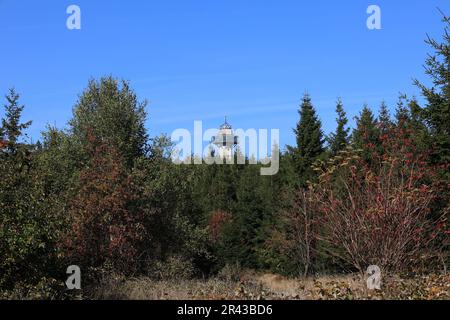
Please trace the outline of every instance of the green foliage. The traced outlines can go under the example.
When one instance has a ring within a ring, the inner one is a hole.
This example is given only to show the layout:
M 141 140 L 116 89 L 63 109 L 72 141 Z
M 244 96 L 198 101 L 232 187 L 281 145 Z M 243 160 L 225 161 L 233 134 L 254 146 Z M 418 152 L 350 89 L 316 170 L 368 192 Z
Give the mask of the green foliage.
M 139 102 L 136 93 L 130 88 L 129 83 L 123 80 L 119 81 L 111 77 L 102 78 L 98 81 L 90 80 L 87 88 L 80 97 L 73 110 L 73 119 L 69 122 L 71 131 L 78 143 L 84 144 L 90 132 L 101 139 L 105 139 L 117 148 L 129 167 L 133 166 L 133 161 L 146 153 L 148 136 L 145 127 L 146 113 L 145 109 L 147 101 Z
M 384 134 L 388 132 L 392 125 L 392 123 L 387 105 L 386 105 L 385 101 L 382 101 L 379 111 L 378 116 L 378 121 L 377 119 L 378 125 L 379 130 L 380 128 L 380 134 Z
M 1 122 L 0 136 L 0 140 L 6 140 L 7 144 L 7 148 L 9 152 L 15 153 L 19 147 L 19 139 L 23 134 L 23 130 L 27 128 L 31 125 L 31 121 L 24 123 L 20 123 L 21 116 L 24 106 L 20 106 L 18 102 L 19 96 L 14 89 L 10 89 L 9 94 L 5 97 L 8 103 L 4 106 L 6 118 L 3 118 Z
M 311 168 L 312 164 L 322 156 L 324 152 L 323 142 L 324 142 L 322 129 L 321 128 L 321 123 L 317 116 L 311 101 L 309 94 L 305 94 L 303 97 L 299 112 L 300 118 L 294 131 L 297 145 L 295 147 L 289 146 L 288 149 L 291 155 L 297 177 L 297 184 L 300 186 L 305 186 L 307 181 L 313 178 L 314 174 Z
M 86 268 L 94 268 L 109 264 L 117 270 L 125 271 L 136 269 L 139 242 L 144 238 L 145 232 L 143 225 L 143 211 L 139 209 L 133 210 L 133 203 L 136 199 L 137 194 L 131 178 L 124 167 L 121 157 L 112 145 L 93 136 L 87 136 L 87 151 L 90 157 L 88 166 L 82 170 L 76 188 L 76 193 L 71 201 L 69 210 L 70 228 L 62 244 L 62 249 L 69 264 L 76 264 Z
M 427 59 L 425 65 L 426 74 L 430 76 L 432 83 L 432 87 L 427 87 L 416 79 L 415 83 L 421 91 L 427 102 L 421 113 L 425 122 L 429 129 L 435 146 L 433 157 L 437 163 L 450 163 L 450 17 L 443 15 L 444 29 L 444 34 L 442 42 L 436 40 L 429 37 L 426 42 L 434 51 Z
M 267 237 L 266 232 L 265 225 L 269 223 L 272 213 L 270 179 L 266 176 L 259 176 L 259 166 L 247 166 L 240 174 L 239 182 L 236 191 L 236 200 L 232 214 L 232 221 L 226 226 L 218 254 L 225 262 L 233 264 L 238 263 L 243 267 L 252 268 L 260 268 L 266 265 L 262 257 L 262 251 Z
M 43 191 L 43 184 L 32 163 L 33 147 L 19 141 L 23 135 L 22 130 L 28 127 L 31 122 L 24 123 L 20 122 L 23 106 L 18 106 L 18 96 L 12 89 L 7 99 L 9 103 L 5 108 L 6 112 L 6 118 L 2 120 L 2 131 L 8 141 L 5 148 L 0 148 L 0 171 L 2 175 L 0 183 L 0 288 L 13 288 L 17 279 L 27 279 L 30 283 L 38 282 L 40 278 L 48 272 L 52 272 L 52 261 L 54 257 L 55 223 L 47 209 L 49 205 Z
M 336 110 L 337 118 L 336 120 L 337 124 L 336 133 L 331 133 L 327 140 L 330 148 L 331 155 L 337 155 L 338 152 L 342 150 L 348 145 L 349 141 L 349 134 L 350 128 L 346 127 L 348 122 L 345 112 L 343 108 L 343 104 L 341 99 L 338 99 L 336 106 Z
M 416 81 L 426 101 L 422 107 L 415 98 L 400 96 L 394 118 L 390 118 L 388 106 L 382 103 L 376 117 L 366 104 L 356 119 L 356 127 L 349 137 L 348 121 L 341 99 L 336 102 L 337 129 L 327 137 L 329 149 L 325 150 L 321 124 L 308 94 L 304 95 L 299 110 L 300 118 L 294 130 L 296 143 L 280 154 L 280 170 L 276 176 L 260 176 L 262 164 L 214 165 L 175 165 L 171 160 L 172 142 L 164 135 L 150 139 L 146 130 L 146 101 L 140 101 L 128 82 L 110 77 L 90 81 L 76 103 L 67 131 L 48 126 L 35 146 L 27 142 L 25 132 L 32 122 L 20 122 L 24 107 L 19 104 L 19 96 L 12 88 L 9 92 L 0 130 L 0 289 L 13 297 L 23 295 L 35 298 L 51 298 L 58 295 L 68 264 L 80 264 L 88 277 L 111 269 L 126 276 L 131 274 L 181 279 L 199 275 L 209 275 L 225 267 L 220 275 L 225 278 L 240 273 L 240 267 L 294 274 L 325 271 L 340 272 L 350 266 L 363 270 L 366 264 L 377 259 L 394 270 L 403 264 L 398 257 L 418 258 L 417 253 L 439 254 L 444 266 L 448 258 L 448 226 L 442 216 L 449 213 L 448 186 L 450 151 L 450 71 L 449 18 L 444 16 L 445 30 L 443 43 L 427 39 L 434 52 L 426 61 L 426 71 L 433 81 L 430 88 Z M 433 233 L 421 234 L 416 225 L 433 227 Z M 397 241 L 399 233 L 408 235 Z M 433 235 L 433 241 L 423 236 Z M 403 247 L 401 239 L 408 239 Z M 332 294 L 340 295 L 337 288 Z
M 358 117 L 356 117 L 356 127 L 352 134 L 352 145 L 357 149 L 363 150 L 363 156 L 365 160 L 370 161 L 372 154 L 371 154 L 374 150 L 378 150 L 379 144 L 379 134 L 380 132 L 375 118 L 373 113 L 367 105 L 364 106 Z

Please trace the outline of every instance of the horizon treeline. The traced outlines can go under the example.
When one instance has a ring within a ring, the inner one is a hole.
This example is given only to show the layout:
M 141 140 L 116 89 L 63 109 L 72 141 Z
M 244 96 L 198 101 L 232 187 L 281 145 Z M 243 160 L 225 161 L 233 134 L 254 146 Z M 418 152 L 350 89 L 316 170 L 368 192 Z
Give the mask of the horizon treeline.
M 67 266 L 80 265 L 85 286 L 92 286 L 111 274 L 130 276 L 143 275 L 160 279 L 214 276 L 224 268 L 245 268 L 296 276 L 358 272 L 364 272 L 369 265 L 378 265 L 382 270 L 394 273 L 445 270 L 449 260 L 450 118 L 450 20 L 444 16 L 444 37 L 442 41 L 426 40 L 432 51 L 425 63 L 426 73 L 431 79 L 431 88 L 415 81 L 425 101 L 422 106 L 415 98 L 400 95 L 394 115 L 390 115 L 388 106 L 382 101 L 376 114 L 365 104 L 356 118 L 356 127 L 350 129 L 342 100 L 336 100 L 336 130 L 327 136 L 323 132 L 311 98 L 307 93 L 302 97 L 298 122 L 293 131 L 297 142 L 280 155 L 280 172 L 273 176 L 260 176 L 260 165 L 175 165 L 170 157 L 173 145 L 166 135 L 150 137 L 144 125 L 147 118 L 146 101 L 140 101 L 128 82 L 110 76 L 90 81 L 73 108 L 73 116 L 64 130 L 48 126 L 37 143 L 27 142 L 23 134 L 32 122 L 22 120 L 23 107 L 15 90 L 9 90 L 0 128 L 0 291 L 4 297 L 18 293 L 28 295 L 35 292 L 42 298 L 63 290 Z

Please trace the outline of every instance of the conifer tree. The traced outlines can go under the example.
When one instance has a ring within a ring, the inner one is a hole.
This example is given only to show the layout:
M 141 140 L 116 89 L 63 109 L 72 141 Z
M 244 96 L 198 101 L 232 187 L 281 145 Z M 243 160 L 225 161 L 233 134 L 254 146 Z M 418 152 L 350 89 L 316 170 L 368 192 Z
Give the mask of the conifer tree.
M 395 118 L 397 127 L 398 126 L 402 126 L 406 127 L 407 125 L 410 121 L 410 112 L 409 107 L 406 96 L 402 95 L 403 96 L 400 96 L 398 100 L 397 105 L 395 112 Z
M 267 231 L 266 225 L 270 220 L 272 210 L 271 203 L 271 198 L 270 177 L 266 176 L 261 176 L 259 171 L 260 167 L 257 165 L 247 165 L 241 173 L 236 190 L 236 201 L 232 216 L 232 221 L 225 230 L 222 246 L 219 250 L 219 255 L 223 257 L 227 263 L 238 263 L 242 266 L 250 268 L 256 268 L 261 267 L 264 263 L 261 258 L 261 254 L 266 238 L 265 232 Z
M 31 121 L 22 123 L 21 118 L 24 107 L 19 105 L 19 96 L 14 89 L 10 89 L 5 107 L 5 118 L 2 119 L 0 129 L 0 248 L 0 290 L 7 288 L 13 289 L 19 280 L 28 283 L 37 283 L 42 275 L 50 274 L 47 263 L 51 258 L 51 243 L 54 238 L 53 221 L 49 219 L 47 203 L 45 201 L 45 191 L 35 169 L 31 152 L 32 146 L 22 141 L 24 136 L 23 130 L 30 126 Z
M 324 143 L 323 132 L 321 128 L 321 123 L 311 102 L 310 94 L 304 94 L 299 111 L 300 118 L 294 131 L 296 138 L 296 147 L 288 146 L 288 149 L 291 155 L 297 176 L 298 186 L 305 186 L 308 180 L 313 179 L 313 171 L 311 168 L 312 164 L 322 156 L 324 152 L 323 141 Z
M 430 76 L 432 82 L 432 86 L 428 87 L 416 80 L 414 85 L 418 86 L 427 102 L 422 111 L 422 115 L 429 129 L 434 142 L 435 151 L 433 157 L 435 162 L 442 164 L 450 162 L 450 67 L 450 17 L 443 14 L 444 30 L 444 35 L 441 43 L 436 40 L 428 37 L 426 42 L 435 52 L 428 57 L 425 63 L 425 68 L 426 74 Z
M 387 105 L 386 105 L 385 101 L 382 101 L 379 111 L 378 118 L 378 126 L 382 134 L 383 133 L 387 133 L 392 123 Z
M 350 128 L 346 127 L 348 120 L 345 112 L 343 108 L 343 104 L 340 97 L 337 102 L 336 109 L 337 119 L 336 117 L 337 127 L 335 133 L 331 133 L 328 139 L 329 147 L 332 155 L 334 156 L 348 144 L 348 137 Z
M 362 149 L 364 152 L 364 157 L 368 160 L 371 156 L 371 152 L 377 148 L 379 140 L 379 130 L 377 127 L 376 119 L 367 104 L 365 104 L 359 116 L 356 117 L 356 127 L 352 134 L 352 141 L 354 146 L 358 149 Z
M 2 125 L 0 129 L 0 140 L 6 139 L 7 147 L 11 153 L 15 153 L 19 145 L 18 139 L 23 135 L 23 130 L 27 129 L 31 125 L 31 121 L 20 123 L 20 119 L 24 108 L 24 106 L 19 105 L 19 94 L 16 93 L 15 89 L 11 88 L 6 96 L 7 104 L 4 106 L 5 110 L 5 115 L 6 117 L 2 119 Z

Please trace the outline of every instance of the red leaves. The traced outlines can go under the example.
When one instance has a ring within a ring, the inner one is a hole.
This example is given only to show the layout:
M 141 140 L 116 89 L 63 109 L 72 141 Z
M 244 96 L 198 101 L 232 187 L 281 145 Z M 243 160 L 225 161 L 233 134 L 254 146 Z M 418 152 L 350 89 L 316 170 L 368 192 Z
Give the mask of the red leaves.
M 0 140 L 0 149 L 6 148 L 8 143 L 6 140 Z
M 417 262 L 431 242 L 437 240 L 435 229 L 436 223 L 430 218 L 431 204 L 437 193 L 435 186 L 436 169 L 428 165 L 427 154 L 417 149 L 413 140 L 414 135 L 409 131 L 393 127 L 389 132 L 381 137 L 381 147 L 376 149 L 370 141 L 365 147 L 366 150 L 373 150 L 373 158 L 364 160 L 357 151 L 346 151 L 330 162 L 329 169 L 324 170 L 314 188 L 318 205 L 315 208 L 316 218 L 325 231 L 321 237 L 332 249 L 331 254 L 337 253 L 339 258 L 361 270 L 374 263 L 382 267 L 398 270 L 406 266 L 413 261 Z
M 213 242 L 217 242 L 220 238 L 225 224 L 231 221 L 232 217 L 230 213 L 222 211 L 215 211 L 210 215 L 208 226 L 209 224 L 210 235 Z
M 71 204 L 71 218 L 73 222 L 72 228 L 64 242 L 64 246 L 68 253 L 69 258 L 79 260 L 96 267 L 108 262 L 114 264 L 127 260 L 125 265 L 132 266 L 137 253 L 136 249 L 138 241 L 142 238 L 142 231 L 139 225 L 142 220 L 141 213 L 130 211 L 130 205 L 136 198 L 133 188 L 132 180 L 126 171 L 121 158 L 116 149 L 111 146 L 106 142 L 89 135 L 87 148 L 91 157 L 87 166 L 80 174 L 78 191 Z

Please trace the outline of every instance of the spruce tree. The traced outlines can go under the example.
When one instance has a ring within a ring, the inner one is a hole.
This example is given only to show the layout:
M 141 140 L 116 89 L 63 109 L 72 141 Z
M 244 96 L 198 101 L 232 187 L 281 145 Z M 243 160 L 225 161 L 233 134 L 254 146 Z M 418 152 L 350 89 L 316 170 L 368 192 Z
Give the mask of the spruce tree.
M 374 151 L 378 151 L 379 141 L 379 128 L 377 127 L 377 123 L 372 111 L 370 109 L 367 104 L 365 104 L 359 116 L 356 117 L 356 127 L 352 134 L 352 143 L 354 147 L 363 151 L 363 155 L 364 159 L 370 163 Z
M 42 182 L 37 174 L 34 159 L 34 154 L 30 153 L 32 146 L 23 142 L 24 138 L 23 130 L 30 126 L 31 121 L 22 123 L 21 118 L 24 107 L 19 104 L 19 96 L 13 88 L 6 97 L 5 116 L 1 121 L 0 132 L 0 251 L 0 290 L 17 288 L 18 280 L 35 285 L 43 275 L 49 276 L 51 272 L 48 263 L 51 259 L 51 253 L 54 248 L 51 245 L 55 235 L 54 224 L 50 218 L 46 192 Z
M 450 17 L 443 14 L 444 30 L 444 35 L 441 43 L 429 37 L 427 38 L 426 42 L 433 49 L 434 53 L 430 54 L 425 64 L 426 74 L 430 76 L 433 85 L 429 88 L 415 79 L 415 83 L 421 91 L 427 102 L 422 112 L 423 117 L 429 129 L 434 142 L 435 150 L 433 156 L 435 163 L 445 164 L 450 162 L 450 67 Z
M 350 129 L 346 127 L 348 120 L 345 113 L 341 99 L 339 98 L 337 102 L 336 109 L 337 119 L 336 117 L 337 124 L 336 133 L 331 133 L 328 139 L 329 146 L 332 156 L 338 155 L 338 152 L 345 148 L 348 143 L 348 135 Z
M 356 118 L 356 127 L 352 135 L 352 140 L 356 147 L 361 148 L 364 146 L 365 142 L 370 142 L 368 143 L 376 144 L 378 140 L 378 133 L 377 124 L 373 113 L 366 103 L 359 115 Z
M 410 117 L 410 126 L 413 130 L 417 136 L 416 141 L 424 147 L 428 148 L 430 144 L 430 137 L 426 126 L 421 117 L 422 109 L 419 104 L 416 98 L 412 98 L 412 99 L 408 101 L 408 106 Z
M 228 263 L 238 263 L 242 266 L 248 268 L 257 268 L 262 267 L 265 263 L 261 256 L 267 236 L 267 225 L 271 220 L 272 207 L 270 181 L 270 176 L 260 176 L 260 165 L 247 165 L 241 172 L 236 190 L 237 197 L 232 216 L 232 223 L 228 225 L 224 232 L 222 244 L 218 251 L 220 257 Z
M 403 96 L 400 96 L 398 101 L 397 104 L 395 115 L 396 125 L 398 126 L 407 127 L 411 119 L 410 116 L 410 112 L 409 107 L 406 96 L 402 95 Z
M 323 141 L 324 143 L 323 132 L 321 128 L 321 123 L 311 102 L 310 94 L 304 94 L 299 111 L 300 118 L 294 131 L 297 145 L 294 147 L 288 145 L 288 149 L 291 155 L 297 176 L 298 186 L 305 186 L 308 180 L 313 179 L 313 171 L 311 167 L 314 162 L 319 159 L 324 152 Z
M 381 133 L 387 133 L 392 124 L 392 123 L 387 105 L 386 105 L 385 101 L 382 101 L 379 111 L 378 118 L 378 126 L 380 129 Z
M 20 123 L 20 119 L 24 108 L 24 106 L 19 105 L 19 94 L 16 93 L 15 89 L 11 88 L 6 96 L 7 104 L 4 106 L 5 110 L 5 118 L 2 119 L 2 125 L 0 131 L 0 138 L 1 140 L 5 139 L 7 144 L 8 150 L 13 153 L 17 151 L 19 144 L 18 140 L 22 135 L 24 130 L 31 125 L 31 121 Z

